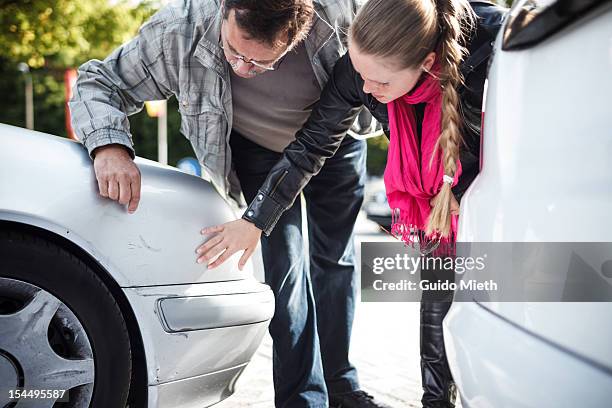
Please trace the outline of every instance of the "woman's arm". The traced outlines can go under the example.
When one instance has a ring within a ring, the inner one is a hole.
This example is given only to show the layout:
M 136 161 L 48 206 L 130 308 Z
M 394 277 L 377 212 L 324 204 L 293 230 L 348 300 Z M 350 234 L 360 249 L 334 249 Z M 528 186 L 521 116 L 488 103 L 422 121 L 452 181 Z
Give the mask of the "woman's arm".
M 301 130 L 297 132 L 295 141 L 288 145 L 278 163 L 272 168 L 257 195 L 244 213 L 243 218 L 253 223 L 268 236 L 283 212 L 291 207 L 296 198 L 312 177 L 320 171 L 326 159 L 334 155 L 363 105 L 365 98 L 359 75 L 354 69 L 348 53 L 339 59 L 334 68 L 333 74 L 323 91 L 309 118 Z
M 288 145 L 279 161 L 270 171 L 254 200 L 250 204 L 241 219 L 202 230 L 203 235 L 216 234 L 197 249 L 199 264 L 218 258 L 207 266 L 213 268 L 220 265 L 237 251 L 244 250 L 239 262 L 240 270 L 256 248 L 262 233 L 269 235 L 283 212 L 292 206 L 296 198 L 312 177 L 320 171 L 326 159 L 334 155 L 366 99 L 361 78 L 354 69 L 347 53 L 335 65 L 332 76 L 323 91 L 309 118 L 301 130 L 297 132 L 295 141 Z

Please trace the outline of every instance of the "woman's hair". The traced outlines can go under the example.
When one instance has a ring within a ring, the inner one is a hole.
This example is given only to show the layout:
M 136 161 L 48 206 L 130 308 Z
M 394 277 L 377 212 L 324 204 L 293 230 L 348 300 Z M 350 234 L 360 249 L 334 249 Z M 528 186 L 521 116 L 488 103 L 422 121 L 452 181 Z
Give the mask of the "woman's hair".
M 275 47 L 284 45 L 285 39 L 280 37 L 286 35 L 287 45 L 291 46 L 303 40 L 307 35 L 313 20 L 314 12 L 313 0 L 224 0 L 224 18 L 227 19 L 231 10 L 235 10 L 235 16 L 238 26 L 245 31 L 254 39 Z
M 444 173 L 452 177 L 456 174 L 460 145 L 462 141 L 461 131 L 462 123 L 457 89 L 463 81 L 459 66 L 467 51 L 463 45 L 475 24 L 475 15 L 467 0 L 369 0 L 360 10 L 350 29 L 350 39 L 364 54 L 376 56 L 396 64 L 398 69 L 419 68 L 429 53 L 436 52 L 440 68 L 438 75 L 443 94 L 442 103 L 441 133 L 430 161 L 431 167 L 433 156 L 438 149 L 442 148 Z M 451 184 L 444 182 L 436 204 L 432 209 L 426 233 L 437 231 L 443 236 L 447 236 L 450 230 L 450 208 Z

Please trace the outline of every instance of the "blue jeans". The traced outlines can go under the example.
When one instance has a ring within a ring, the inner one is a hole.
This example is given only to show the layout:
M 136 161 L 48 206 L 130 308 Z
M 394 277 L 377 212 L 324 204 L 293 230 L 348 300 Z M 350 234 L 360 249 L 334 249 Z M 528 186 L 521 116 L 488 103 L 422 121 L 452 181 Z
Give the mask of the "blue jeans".
M 350 338 L 354 314 L 356 283 L 354 259 L 353 228 L 363 201 L 365 177 L 366 143 L 347 136 L 334 157 L 328 159 L 320 173 L 313 178 L 304 190 L 307 212 L 309 247 L 309 259 L 305 254 L 302 227 L 301 203 L 299 199 L 282 216 L 269 237 L 262 236 L 261 245 L 265 271 L 265 280 L 275 294 L 276 311 L 269 328 L 273 343 L 273 378 L 275 390 L 275 406 L 281 408 L 328 407 L 328 394 L 343 393 L 359 389 L 356 369 L 348 360 Z M 245 198 L 249 202 L 254 198 L 270 170 L 280 158 L 281 154 L 262 147 L 233 132 L 230 141 L 233 153 L 233 161 Z

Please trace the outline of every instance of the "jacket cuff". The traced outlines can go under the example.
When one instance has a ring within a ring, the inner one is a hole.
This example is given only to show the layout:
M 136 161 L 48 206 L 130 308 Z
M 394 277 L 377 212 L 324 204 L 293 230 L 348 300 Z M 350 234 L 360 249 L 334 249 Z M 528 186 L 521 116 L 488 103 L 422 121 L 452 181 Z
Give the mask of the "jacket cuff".
M 135 154 L 131 137 L 126 131 L 109 128 L 102 128 L 104 129 L 99 129 L 92 132 L 84 138 L 82 142 L 88 151 L 89 155 L 93 159 L 93 152 L 96 148 L 112 144 L 118 144 L 124 146 L 134 160 Z
M 259 190 L 256 196 L 249 205 L 243 214 L 242 218 L 254 224 L 257 228 L 261 229 L 265 236 L 269 236 L 280 217 L 283 213 L 285 208 L 273 198 L 263 191 Z

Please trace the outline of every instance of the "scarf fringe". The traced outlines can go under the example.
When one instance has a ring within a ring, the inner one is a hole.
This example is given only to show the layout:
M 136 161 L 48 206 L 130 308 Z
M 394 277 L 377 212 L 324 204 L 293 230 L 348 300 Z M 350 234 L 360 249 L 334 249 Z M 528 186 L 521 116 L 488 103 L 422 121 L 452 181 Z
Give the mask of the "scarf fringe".
M 415 249 L 418 242 L 420 254 L 435 256 L 452 256 L 456 255 L 456 235 L 452 228 L 448 237 L 442 237 L 438 231 L 431 234 L 427 235 L 424 227 L 420 227 L 415 224 L 408 221 L 408 217 L 401 212 L 399 208 L 394 208 L 392 212 L 391 235 L 404 242 L 405 246 L 409 246 Z M 435 249 L 431 250 L 431 246 L 436 246 Z

